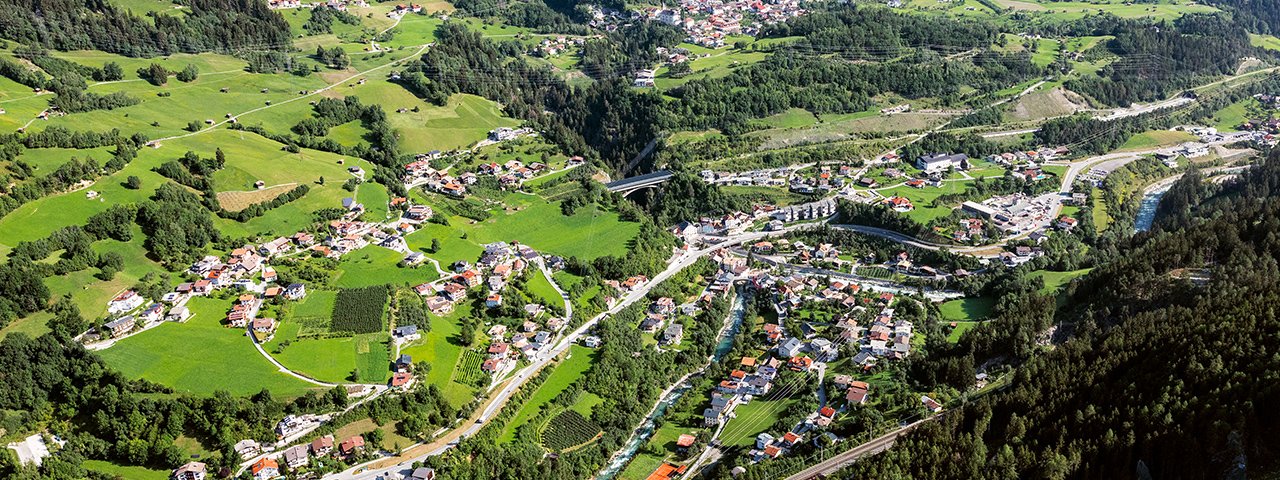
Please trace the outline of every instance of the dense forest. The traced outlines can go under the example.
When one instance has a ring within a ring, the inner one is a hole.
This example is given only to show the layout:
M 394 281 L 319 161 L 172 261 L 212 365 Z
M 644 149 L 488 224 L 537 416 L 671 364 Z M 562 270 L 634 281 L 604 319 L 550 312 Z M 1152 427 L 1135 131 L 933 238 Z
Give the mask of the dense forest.
M 240 49 L 285 51 L 291 48 L 288 25 L 279 14 L 268 9 L 266 2 L 255 0 L 182 0 L 184 14 L 180 16 L 156 14 L 147 19 L 105 1 L 85 0 L 2 0 L 0 4 L 0 29 L 6 38 L 26 44 L 37 45 L 59 50 L 99 50 L 131 56 L 146 57 L 181 52 L 191 53 L 209 51 L 231 53 Z
M 858 478 L 1243 478 L 1275 471 L 1280 451 L 1274 432 L 1280 431 L 1280 418 L 1268 406 L 1280 399 L 1276 376 L 1280 369 L 1273 333 L 1280 328 L 1273 306 L 1280 302 L 1280 170 L 1280 154 L 1273 154 L 1266 163 L 1221 189 L 1207 189 L 1188 180 L 1161 207 L 1162 215 L 1183 215 L 1189 222 L 1134 236 L 1116 261 L 1099 266 L 1070 290 L 1069 306 L 1052 317 L 1053 322 L 1067 326 L 1075 335 L 1052 350 L 1041 349 L 1019 368 L 1010 387 L 966 404 L 900 440 L 896 447 L 870 461 L 859 462 L 839 475 Z M 1053 308 L 1032 306 L 1033 317 L 1041 318 Z M 1017 314 L 997 306 L 997 321 Z

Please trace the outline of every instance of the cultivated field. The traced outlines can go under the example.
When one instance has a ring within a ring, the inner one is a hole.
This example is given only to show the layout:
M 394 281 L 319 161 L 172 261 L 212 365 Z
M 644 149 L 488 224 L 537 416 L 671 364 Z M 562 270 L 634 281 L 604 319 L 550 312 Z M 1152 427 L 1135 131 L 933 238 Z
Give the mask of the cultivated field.
M 267 202 L 293 189 L 298 184 L 294 183 L 290 183 L 263 188 L 260 190 L 238 191 L 229 191 L 217 192 L 217 198 L 220 208 L 230 211 L 238 211 L 247 208 L 253 204 Z

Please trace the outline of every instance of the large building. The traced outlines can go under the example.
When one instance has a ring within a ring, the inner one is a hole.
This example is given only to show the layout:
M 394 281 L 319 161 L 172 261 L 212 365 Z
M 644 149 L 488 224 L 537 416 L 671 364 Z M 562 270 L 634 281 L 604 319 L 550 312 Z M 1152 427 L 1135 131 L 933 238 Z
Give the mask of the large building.
M 951 169 L 967 169 L 969 165 L 968 155 L 962 153 L 956 154 L 939 154 L 923 156 L 918 159 L 916 163 L 917 168 L 928 174 L 944 172 Z

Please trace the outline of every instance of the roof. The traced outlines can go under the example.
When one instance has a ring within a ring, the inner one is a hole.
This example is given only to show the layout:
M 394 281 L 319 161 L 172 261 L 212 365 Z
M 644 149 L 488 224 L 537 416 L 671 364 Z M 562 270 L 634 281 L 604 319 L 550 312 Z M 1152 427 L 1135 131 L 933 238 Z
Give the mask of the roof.
M 663 463 L 652 473 L 645 480 L 667 480 L 675 478 L 684 473 L 687 467 L 686 465 L 677 466 L 667 463 Z
M 279 468 L 278 462 L 271 458 L 263 458 L 253 464 L 252 469 L 252 473 L 256 475 L 261 471 L 268 468 L 275 469 Z
M 692 445 L 696 440 L 696 436 L 688 434 L 683 434 L 678 437 L 676 444 L 679 447 L 688 447 Z

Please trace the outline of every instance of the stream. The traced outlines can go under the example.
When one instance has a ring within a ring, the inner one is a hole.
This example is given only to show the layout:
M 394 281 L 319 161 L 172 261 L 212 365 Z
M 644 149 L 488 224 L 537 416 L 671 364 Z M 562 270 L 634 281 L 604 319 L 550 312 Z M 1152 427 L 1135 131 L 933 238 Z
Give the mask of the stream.
M 1148 231 L 1153 224 L 1157 209 L 1161 199 L 1169 190 L 1172 184 L 1162 186 L 1146 193 L 1143 198 L 1136 216 L 1134 230 L 1140 232 Z
M 692 383 L 688 381 L 689 378 L 704 371 L 711 363 L 717 362 L 732 349 L 734 337 L 741 327 L 745 312 L 746 302 L 744 294 L 737 294 L 734 299 L 729 317 L 725 326 L 720 333 L 718 342 L 708 363 L 700 369 L 685 376 L 672 388 L 665 392 L 655 407 L 636 430 L 624 447 L 613 456 L 603 470 L 596 476 L 596 480 L 611 480 L 624 469 L 653 434 L 655 419 L 660 417 L 686 393 L 692 388 Z

